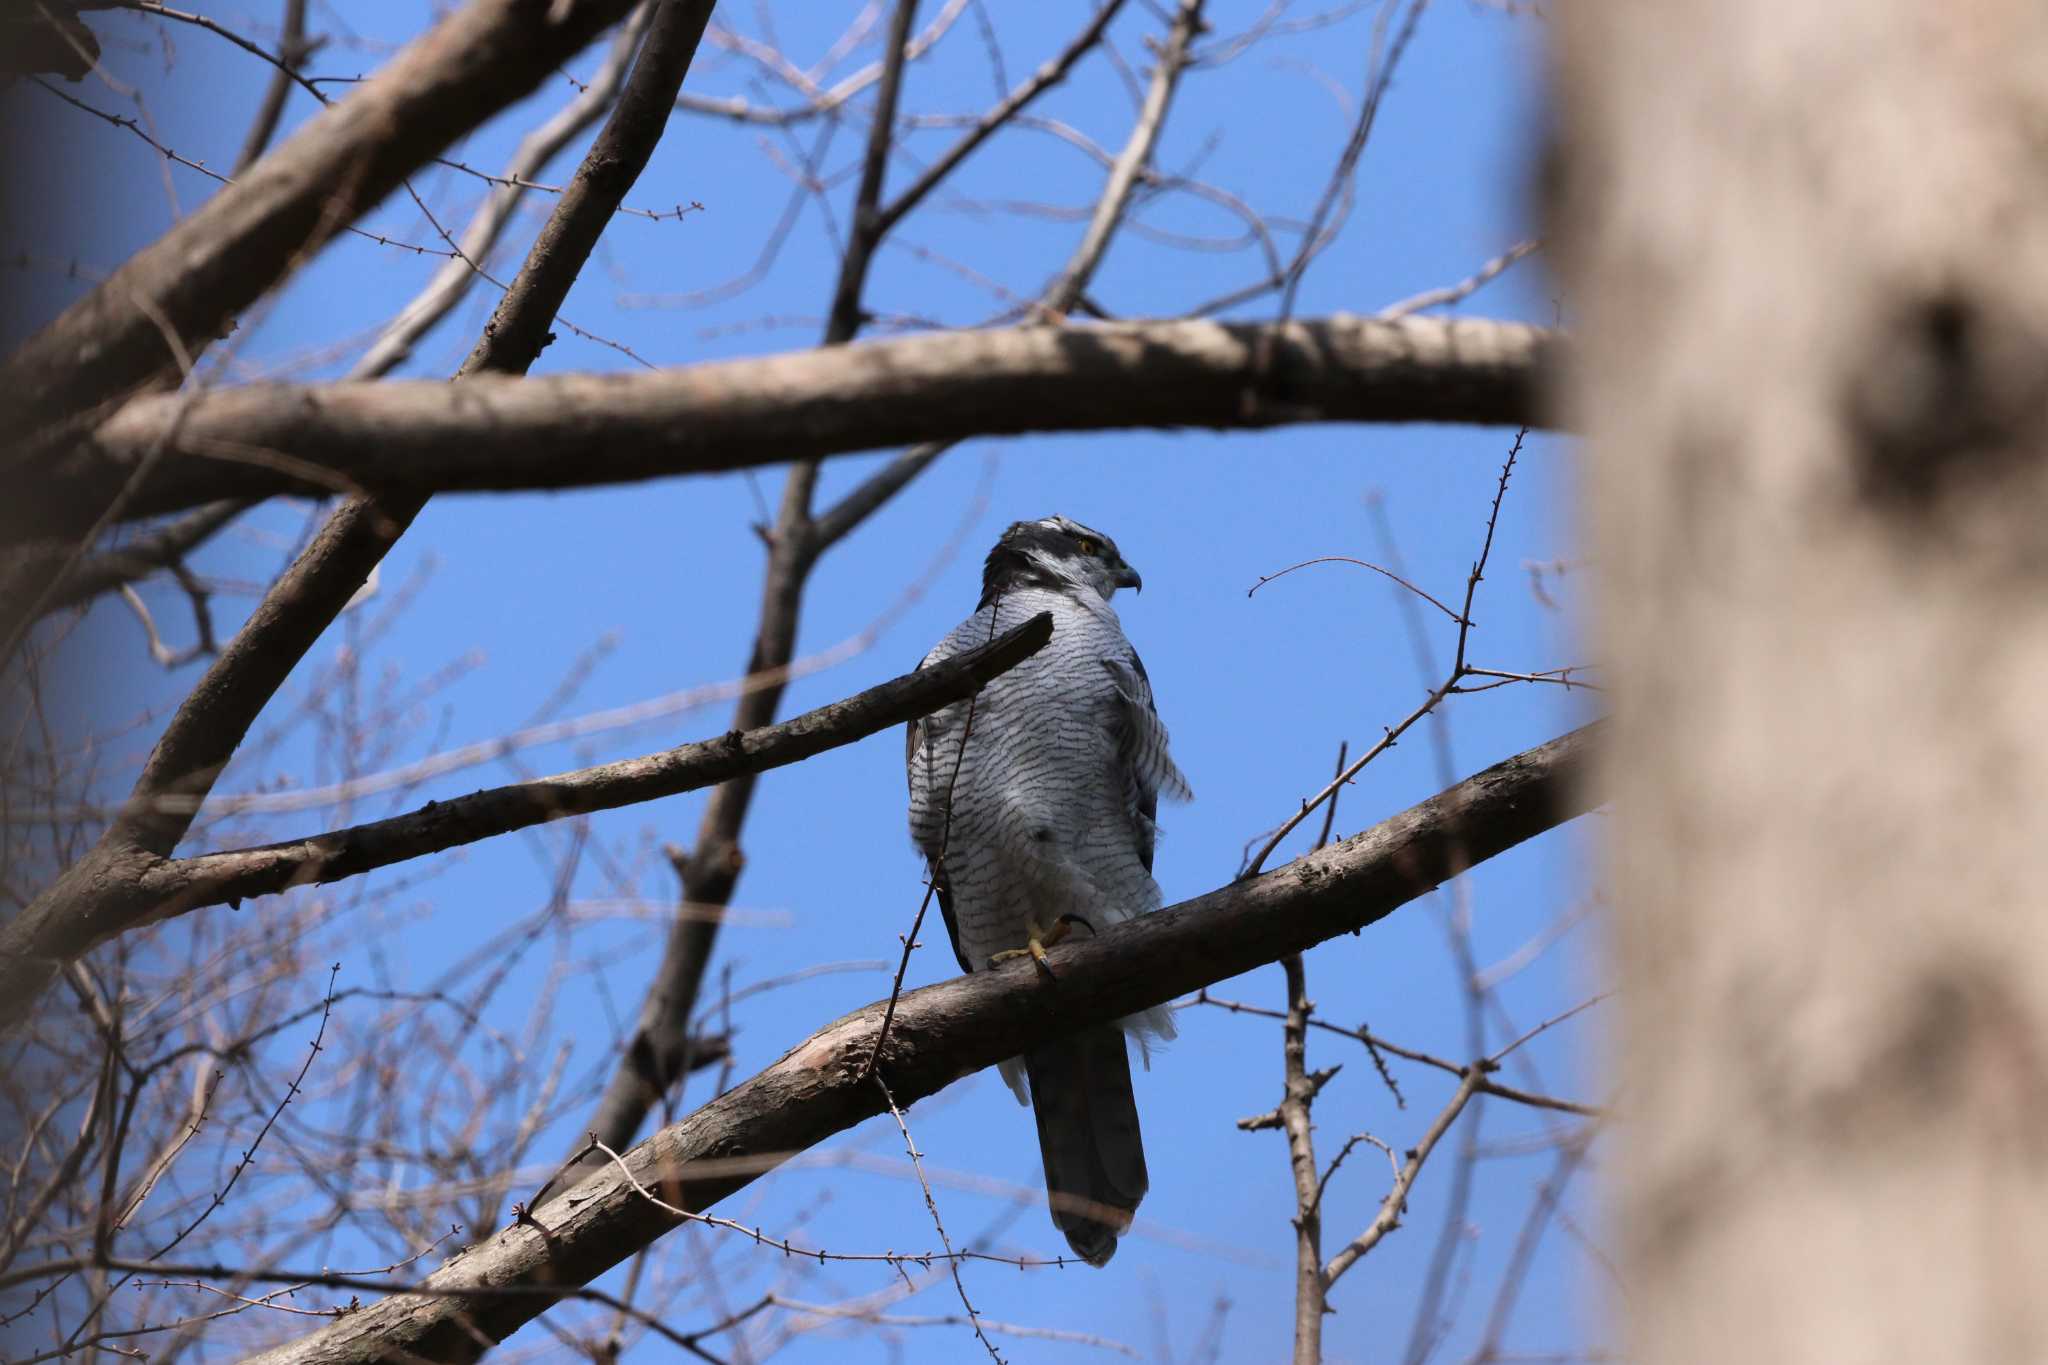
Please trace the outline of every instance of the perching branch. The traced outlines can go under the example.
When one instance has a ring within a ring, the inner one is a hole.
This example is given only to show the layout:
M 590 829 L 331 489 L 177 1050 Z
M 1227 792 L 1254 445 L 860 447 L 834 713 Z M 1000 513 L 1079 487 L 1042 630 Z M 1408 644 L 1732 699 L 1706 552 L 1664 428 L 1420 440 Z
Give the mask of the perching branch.
M 1022 433 L 1195 426 L 1226 430 L 1311 422 L 1450 422 L 1507 426 L 1543 421 L 1536 390 L 1555 335 L 1520 323 L 1414 318 L 1389 323 L 1342 315 L 1281 325 L 1180 321 L 948 332 L 635 374 L 566 374 L 519 380 L 478 377 L 459 386 L 430 381 L 245 386 L 202 394 L 180 414 L 175 397 L 135 400 L 49 471 L 49 500 L 74 518 L 92 513 L 162 441 L 168 455 L 129 501 L 128 515 L 154 514 L 220 498 L 331 491 L 333 480 L 382 490 L 469 491 L 575 487 L 752 467 L 919 442 Z M 283 452 L 309 472 L 256 457 Z
M 1593 798 L 1582 781 L 1594 735 L 1585 728 L 1516 756 L 1365 832 L 1276 870 L 1051 950 L 1057 982 L 1044 982 L 1029 962 L 960 977 L 901 997 L 880 1068 L 899 1104 L 909 1104 L 1032 1044 L 1150 1006 L 1377 921 L 1459 871 L 1583 813 Z M 879 1089 L 861 1078 L 885 1009 L 880 1001 L 828 1025 L 753 1078 L 660 1132 L 523 1220 L 467 1251 L 428 1278 L 429 1293 L 394 1296 L 255 1358 L 262 1365 L 424 1358 L 442 1361 L 471 1360 L 548 1307 L 551 1295 L 587 1282 L 683 1221 L 642 1194 L 643 1189 L 684 1210 L 699 1213 L 792 1156 L 883 1110 Z
M 0 1028 L 23 1016 L 54 962 L 68 961 L 120 933 L 203 907 L 310 883 L 331 881 L 558 818 L 656 799 L 792 763 L 921 716 L 969 695 L 1045 645 L 1051 634 L 1051 616 L 1042 613 L 998 638 L 929 669 L 921 669 L 780 724 L 685 745 L 661 753 L 473 793 L 383 820 L 296 841 L 133 866 L 127 878 L 79 901 L 48 897 L 0 929 Z
M 740 842 L 754 791 L 751 777 L 720 786 L 705 804 L 692 852 L 677 861 L 683 900 L 693 912 L 676 920 L 617 1066 L 591 1121 L 590 1130 L 621 1148 L 636 1138 L 654 1102 L 666 1094 L 678 1073 L 663 1061 L 674 1056 L 673 1038 L 686 1027 L 720 931 L 716 908 L 729 902 L 744 862 Z M 939 458 L 951 443 L 932 440 L 905 450 L 823 511 L 812 507 L 819 467 L 816 459 L 799 461 L 790 472 L 770 540 L 759 621 L 747 668 L 748 676 L 772 676 L 791 659 L 805 585 L 820 557 Z M 886 145 L 893 135 L 902 66 L 917 57 L 915 41 L 886 47 L 878 76 L 881 81 L 853 216 L 853 229 L 834 289 L 834 309 L 823 340 L 829 346 L 852 337 L 863 315 L 859 300 L 872 248 L 903 215 L 882 209 Z M 1003 119 L 1014 119 L 1040 83 L 1056 81 L 1102 33 L 1100 15 L 1056 60 L 997 108 Z M 777 684 L 749 691 L 736 707 L 735 729 L 768 723 L 778 707 L 782 688 Z M 892 41 L 908 32 L 911 8 L 904 4 L 892 18 Z M 1131 186 L 1113 183 L 1104 189 L 1105 202 L 1116 199 L 1115 221 Z M 925 177 L 895 202 L 905 205 L 940 182 Z M 969 140 L 946 163 L 957 168 L 980 143 Z M 1133 140 L 1155 136 L 1141 128 L 1133 130 Z
M 678 746 L 659 753 L 471 793 L 393 817 L 304 839 L 171 861 L 143 877 L 144 895 L 189 908 L 286 890 L 297 885 L 332 881 L 556 819 L 655 800 L 800 761 L 921 717 L 970 695 L 1044 646 L 1053 632 L 1049 613 L 1041 613 L 1000 637 L 930 668 L 919 669 L 781 723 Z

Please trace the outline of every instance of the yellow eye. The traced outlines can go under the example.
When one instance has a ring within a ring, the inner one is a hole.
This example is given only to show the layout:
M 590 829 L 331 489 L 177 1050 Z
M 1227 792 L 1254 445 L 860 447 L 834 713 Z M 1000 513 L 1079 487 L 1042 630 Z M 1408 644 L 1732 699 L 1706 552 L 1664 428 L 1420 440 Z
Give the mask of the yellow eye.
M 1081 554 L 1092 556 L 1099 556 L 1103 547 L 1100 542 L 1090 537 L 1080 537 L 1077 541 L 1077 548 Z

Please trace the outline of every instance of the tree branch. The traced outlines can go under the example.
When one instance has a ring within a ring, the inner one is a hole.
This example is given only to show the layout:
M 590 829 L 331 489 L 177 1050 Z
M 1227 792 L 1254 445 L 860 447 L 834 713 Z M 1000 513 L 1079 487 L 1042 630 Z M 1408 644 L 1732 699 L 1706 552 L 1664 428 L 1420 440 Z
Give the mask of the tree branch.
M 587 130 L 612 104 L 626 78 L 650 15 L 644 7 L 616 34 L 607 57 L 576 97 L 524 136 L 462 233 L 458 255 L 444 262 L 426 286 L 386 325 L 375 341 L 348 371 L 350 380 L 383 377 L 410 357 L 417 342 L 452 311 L 481 277 L 480 272 L 526 194 L 528 184 L 564 146 Z
M 589 1127 L 595 1139 L 621 1147 L 630 1143 L 679 1072 L 662 1065 L 676 1035 L 686 1029 L 721 926 L 717 910 L 728 903 L 744 863 L 740 839 L 755 788 L 754 774 L 742 773 L 715 788 L 701 811 L 693 850 L 675 860 L 683 904 L 693 909 L 672 923 L 662 958 Z M 820 468 L 817 459 L 798 459 L 789 470 L 774 527 L 766 532 L 769 549 L 757 627 L 745 674 L 763 684 L 743 692 L 734 709 L 734 729 L 767 726 L 779 707 L 795 646 L 804 588 L 824 546 L 815 533 L 811 507 Z M 878 89 L 853 214 L 852 231 L 840 265 L 822 344 L 828 353 L 857 335 L 864 317 L 860 304 L 871 253 L 885 230 L 873 214 L 884 181 L 904 66 L 914 55 L 909 35 L 916 0 L 898 0 L 881 60 Z M 572 1160 L 562 1182 L 571 1185 L 595 1164 L 588 1153 Z
M 134 390 L 171 366 L 180 347 L 193 352 L 223 332 L 237 313 L 260 297 L 450 142 L 533 89 L 543 77 L 627 12 L 634 0 L 472 0 L 415 42 L 349 98 L 324 111 L 51 323 L 0 366 L 0 431 L 22 435 L 67 419 Z
M 95 512 L 153 448 L 168 440 L 168 455 L 130 501 L 128 516 L 164 512 L 219 498 L 327 491 L 333 479 L 311 479 L 260 456 L 275 451 L 359 486 L 412 491 L 471 491 L 574 487 L 743 468 L 921 442 L 1040 432 L 1195 426 L 1232 430 L 1308 422 L 1450 422 L 1509 426 L 1540 421 L 1537 373 L 1555 347 L 1554 333 L 1515 323 L 1417 318 L 1388 323 L 1343 315 L 1281 325 L 1182 321 L 949 332 L 634 374 L 564 374 L 519 381 L 480 377 L 459 387 L 431 381 L 244 386 L 201 395 L 180 414 L 177 398 L 150 396 L 127 405 L 51 471 L 50 497 L 78 517 Z M 1255 357 L 1268 356 L 1256 404 L 1243 401 Z
M 1594 737 L 1587 728 L 1518 755 L 1352 838 L 1277 870 L 1051 950 L 1057 982 L 1043 982 L 1029 962 L 965 976 L 901 996 L 880 1067 L 900 1104 L 909 1104 L 1035 1043 L 1153 1005 L 1377 921 L 1447 877 L 1584 812 L 1592 796 L 1581 781 Z M 470 1360 L 545 1309 L 551 1295 L 588 1282 L 682 1221 L 638 1192 L 637 1185 L 684 1209 L 699 1213 L 796 1154 L 883 1110 L 879 1089 L 861 1079 L 885 1006 L 879 1001 L 818 1031 L 766 1070 L 650 1139 L 428 1277 L 426 1294 L 394 1296 L 255 1358 L 262 1365 L 402 1359 Z
M 650 1108 L 676 1079 L 674 1039 L 685 1030 L 718 936 L 719 919 L 705 910 L 728 902 L 743 863 L 739 842 L 753 792 L 751 777 L 718 787 L 704 807 L 693 852 L 677 863 L 684 901 L 693 910 L 673 924 L 657 971 L 590 1127 L 610 1144 L 624 1147 L 638 1134 Z M 822 513 L 811 509 L 819 467 L 816 458 L 801 461 L 792 468 L 770 543 L 759 624 L 748 668 L 750 677 L 785 666 L 792 654 L 804 586 L 819 557 L 896 494 L 949 448 L 950 441 L 929 441 L 901 453 Z M 840 272 L 824 343 L 844 342 L 858 330 L 867 259 L 877 241 L 940 179 L 924 176 L 898 202 L 901 212 L 878 209 L 901 80 L 899 67 L 917 56 L 913 44 L 887 48 L 854 217 L 853 233 Z M 736 708 L 735 728 L 768 723 L 780 701 L 780 685 L 749 693 Z M 1033 80 L 1056 81 L 1100 35 L 1106 19 L 1098 15 L 1060 58 Z M 1035 92 L 1031 83 L 997 107 L 997 121 L 1014 119 Z M 960 165 L 983 140 L 970 137 L 957 144 L 947 170 Z M 907 5 L 895 14 L 896 33 L 906 33 L 911 11 Z M 590 1160 L 572 1157 L 587 1175 Z
M 1329 1262 L 1320 1275 L 1325 1293 L 1358 1261 L 1401 1225 L 1407 1198 L 1424 1163 L 1473 1097 L 1482 1092 L 1485 1067 L 1476 1063 L 1470 1067 L 1456 1092 L 1407 1156 L 1391 1189 L 1385 1196 L 1372 1223 Z
M 1276 1114 L 1286 1136 L 1296 1199 L 1295 1229 L 1297 1258 L 1293 1358 L 1295 1365 L 1320 1365 L 1322 1358 L 1322 1319 L 1328 1307 L 1321 1265 L 1322 1191 L 1313 1142 L 1312 1107 L 1318 1094 L 1335 1069 L 1310 1074 L 1305 1063 L 1308 1022 L 1313 1007 L 1307 995 L 1302 954 L 1291 953 L 1282 958 L 1289 1002 L 1283 1037 L 1284 1093 Z
M 1111 169 L 1109 179 L 1080 245 L 1044 296 L 1047 309 L 1062 315 L 1074 309 L 1095 274 L 1126 209 L 1139 177 L 1148 166 L 1193 39 L 1201 29 L 1203 0 L 1182 0 L 1132 133 Z
M 143 876 L 170 854 L 189 826 L 192 812 L 225 767 L 258 713 L 424 506 L 426 493 L 403 490 L 389 497 L 352 497 L 331 516 L 301 556 L 278 580 L 171 719 L 135 784 L 129 806 L 92 849 L 0 932 L 0 977 L 13 987 L 0 1000 L 0 1031 L 19 1023 L 33 1006 L 59 962 L 101 936 L 92 926 L 102 919 L 117 932 L 140 915 L 130 901 Z M 477 374 L 498 368 L 520 374 L 544 341 L 545 327 L 584 264 L 590 248 L 653 150 L 707 21 L 713 0 L 662 0 L 628 85 L 457 378 L 473 383 Z M 160 804 L 166 796 L 187 798 L 182 808 Z M 196 391 L 180 395 L 180 408 L 189 408 Z M 282 157 L 304 136 L 274 154 Z
M 123 544 L 80 558 L 52 582 L 64 563 L 72 560 L 76 542 L 43 540 L 17 546 L 10 556 L 11 563 L 0 575 L 0 638 L 11 638 L 22 623 L 20 614 L 36 608 L 34 584 L 50 583 L 39 608 L 45 614 L 79 603 L 175 566 L 249 507 L 247 501 L 227 500 L 198 507 Z
M 912 672 L 778 724 L 685 744 L 659 753 L 471 793 L 400 815 L 299 840 L 166 862 L 142 878 L 142 898 L 166 903 L 170 913 L 344 878 L 553 820 L 655 800 L 794 763 L 923 716 L 973 693 L 1043 647 L 1052 634 L 1050 614 L 1042 613 L 995 640 L 932 667 Z
M 278 57 L 282 64 L 272 75 L 256 114 L 245 136 L 242 148 L 234 164 L 233 177 L 240 177 L 258 160 L 268 146 L 276 130 L 299 69 L 318 44 L 308 44 L 304 34 L 307 0 L 286 0 L 278 44 Z
M 918 670 L 783 723 L 685 745 L 657 754 L 477 792 L 394 817 L 295 841 L 148 864 L 88 899 L 47 898 L 0 929 L 0 1027 L 21 1016 L 51 964 L 68 961 L 119 934 L 209 905 L 342 878 L 559 818 L 665 797 L 795 762 L 916 718 L 965 697 L 1041 648 L 1051 636 L 1051 616 L 1043 613 L 997 639 L 929 669 Z
M 1126 0 L 1104 0 L 1091 21 L 1061 53 L 1044 63 L 1029 79 L 1010 92 L 924 170 L 916 181 L 876 213 L 877 231 L 885 232 L 915 208 L 955 169 L 989 137 L 1008 124 L 1043 93 L 1063 81 L 1076 63 L 1096 45 Z

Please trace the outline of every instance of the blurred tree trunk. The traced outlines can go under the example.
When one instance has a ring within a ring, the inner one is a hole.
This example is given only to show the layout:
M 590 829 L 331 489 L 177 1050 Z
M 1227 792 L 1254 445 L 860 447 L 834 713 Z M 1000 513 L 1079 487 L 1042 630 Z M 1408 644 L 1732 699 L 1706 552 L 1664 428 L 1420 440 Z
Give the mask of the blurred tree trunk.
M 1575 4 L 1561 17 L 1555 229 L 1584 327 L 1570 404 L 1590 439 L 1590 519 L 1605 592 L 1600 627 L 1621 705 L 1605 775 L 1611 797 L 1624 1120 L 1617 1202 L 1633 1354 L 1649 1360 L 2037 1360 L 2048 1358 L 2048 671 L 2048 10 L 2039 0 L 1814 0 Z

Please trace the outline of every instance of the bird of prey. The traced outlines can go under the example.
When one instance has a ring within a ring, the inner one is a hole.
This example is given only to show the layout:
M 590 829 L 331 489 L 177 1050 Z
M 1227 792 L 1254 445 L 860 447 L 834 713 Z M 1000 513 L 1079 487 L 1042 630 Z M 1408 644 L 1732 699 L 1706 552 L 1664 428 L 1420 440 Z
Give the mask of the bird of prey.
M 1047 971 L 1044 949 L 1076 930 L 1089 934 L 1160 907 L 1160 891 L 1152 876 L 1157 798 L 1188 800 L 1193 794 L 1172 759 L 1147 674 L 1109 601 L 1118 588 L 1143 586 L 1109 537 L 1060 515 L 1010 525 L 987 557 L 978 609 L 926 655 L 921 668 L 973 647 L 1043 611 L 1053 614 L 1051 642 L 978 693 L 911 724 L 907 747 L 911 833 L 926 861 L 959 963 L 970 973 L 1027 954 Z M 1175 1033 L 1169 1012 L 1157 1007 L 1035 1047 L 999 1067 L 1021 1103 L 1034 1105 L 1053 1220 L 1078 1255 L 1097 1267 L 1109 1261 L 1149 1185 L 1124 1036 L 1128 1029 L 1142 1048 Z

